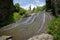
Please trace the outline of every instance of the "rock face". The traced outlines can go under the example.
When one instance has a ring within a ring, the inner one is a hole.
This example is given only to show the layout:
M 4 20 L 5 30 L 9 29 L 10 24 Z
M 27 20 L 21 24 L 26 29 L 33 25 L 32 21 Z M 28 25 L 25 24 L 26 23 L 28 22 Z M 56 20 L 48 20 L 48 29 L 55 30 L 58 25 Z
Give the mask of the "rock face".
M 40 34 L 42 35 L 37 35 L 27 40 L 53 40 L 53 36 L 48 34 Z
M 7 19 L 9 16 L 9 14 L 10 16 L 13 11 L 14 11 L 13 0 L 0 0 L 0 24 L 6 20 L 7 20 Z

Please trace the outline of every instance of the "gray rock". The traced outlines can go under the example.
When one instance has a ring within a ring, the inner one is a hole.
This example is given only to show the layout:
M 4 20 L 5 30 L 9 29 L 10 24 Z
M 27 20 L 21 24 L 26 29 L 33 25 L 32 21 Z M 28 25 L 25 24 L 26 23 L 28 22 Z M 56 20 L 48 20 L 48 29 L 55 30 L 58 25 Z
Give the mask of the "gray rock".
M 42 33 L 44 34 L 34 36 L 31 38 L 27 40 L 53 40 L 53 36 L 49 34 L 46 34 Z

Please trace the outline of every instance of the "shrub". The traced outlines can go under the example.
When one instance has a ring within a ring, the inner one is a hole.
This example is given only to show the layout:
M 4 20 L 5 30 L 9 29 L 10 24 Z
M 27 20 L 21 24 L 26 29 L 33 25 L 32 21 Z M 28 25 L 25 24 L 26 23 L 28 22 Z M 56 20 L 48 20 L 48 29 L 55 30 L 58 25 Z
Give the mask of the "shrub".
M 60 18 L 54 18 L 50 24 L 49 23 L 48 29 L 48 33 L 53 35 L 54 36 L 54 40 L 60 40 Z
M 19 13 L 15 12 L 13 15 L 14 20 L 15 22 L 21 18 L 19 17 L 21 17 Z

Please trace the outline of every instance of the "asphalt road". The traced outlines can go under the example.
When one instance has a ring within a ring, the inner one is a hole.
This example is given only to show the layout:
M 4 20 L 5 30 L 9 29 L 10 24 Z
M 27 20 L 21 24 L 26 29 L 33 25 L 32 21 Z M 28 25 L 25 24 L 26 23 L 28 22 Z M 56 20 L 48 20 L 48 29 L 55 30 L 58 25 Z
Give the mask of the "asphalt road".
M 21 20 L 17 21 L 17 22 L 12 24 L 0 29 L 1 33 L 1 35 L 9 35 L 13 37 L 13 40 L 26 40 L 31 37 L 40 33 L 40 31 L 46 26 L 44 26 L 46 19 L 46 13 L 44 12 L 38 12 L 40 13 L 32 14 L 30 17 L 24 18 Z

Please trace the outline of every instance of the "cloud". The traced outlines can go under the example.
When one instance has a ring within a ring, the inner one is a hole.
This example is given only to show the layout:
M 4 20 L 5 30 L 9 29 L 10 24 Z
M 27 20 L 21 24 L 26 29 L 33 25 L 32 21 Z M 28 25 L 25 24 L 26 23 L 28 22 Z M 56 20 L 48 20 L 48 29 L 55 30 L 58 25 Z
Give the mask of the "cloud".
M 21 7 L 27 10 L 28 10 L 30 5 L 31 5 L 31 11 L 34 7 L 41 6 L 45 5 L 45 0 L 14 0 L 14 4 L 17 3 L 19 3 Z
M 40 0 L 35 0 L 37 6 L 41 6 L 45 5 L 45 0 L 44 1 Z
M 38 3 L 37 6 L 41 6 L 41 7 L 46 4 L 43 3 Z
M 31 4 L 31 10 L 35 7 L 36 8 L 38 6 Z
M 37 0 L 35 0 L 36 3 L 37 1 L 37 3 L 41 1 Z
M 29 6 L 27 5 L 25 6 L 20 6 L 26 10 L 28 10 Z
M 34 7 L 37 8 L 35 7 L 39 6 L 43 7 L 42 6 L 46 4 L 40 3 L 38 4 L 37 5 L 37 6 L 34 4 L 29 4 L 24 6 L 20 6 L 26 10 L 28 10 L 30 5 L 31 5 L 31 11 Z
M 33 4 L 29 4 L 25 6 L 20 6 L 23 8 L 27 10 L 28 10 L 30 5 L 31 5 L 31 10 L 35 7 L 36 9 L 37 6 Z

